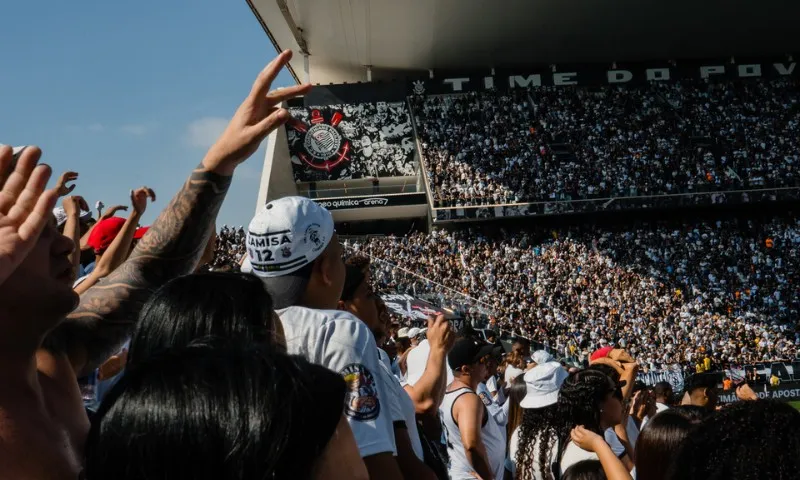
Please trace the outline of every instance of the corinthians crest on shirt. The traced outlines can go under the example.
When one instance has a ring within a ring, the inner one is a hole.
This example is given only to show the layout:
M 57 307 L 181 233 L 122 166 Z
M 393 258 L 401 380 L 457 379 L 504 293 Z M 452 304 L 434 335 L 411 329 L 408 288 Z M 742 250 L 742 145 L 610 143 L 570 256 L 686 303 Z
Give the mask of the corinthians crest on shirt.
M 331 171 L 342 164 L 351 160 L 352 148 L 349 140 L 343 138 L 338 126 L 343 119 L 342 112 L 332 113 L 330 120 L 326 119 L 320 110 L 314 109 L 311 113 L 310 126 L 301 121 L 294 119 L 288 125 L 302 135 L 303 151 L 298 153 L 299 158 L 308 166 L 317 170 Z

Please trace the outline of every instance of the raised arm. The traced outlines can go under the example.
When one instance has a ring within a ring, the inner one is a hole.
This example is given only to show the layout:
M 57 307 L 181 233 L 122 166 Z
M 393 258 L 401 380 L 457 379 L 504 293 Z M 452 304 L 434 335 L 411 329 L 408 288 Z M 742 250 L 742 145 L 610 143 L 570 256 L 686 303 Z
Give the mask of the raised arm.
M 430 347 L 430 352 L 423 375 L 413 386 L 407 384 L 404 388 L 414 403 L 417 414 L 435 414 L 441 404 L 447 384 L 447 354 L 452 347 L 456 336 L 452 331 L 449 322 L 441 315 L 435 319 L 429 319 L 427 334 Z
M 67 354 L 76 373 L 90 371 L 116 351 L 130 333 L 141 308 L 154 290 L 172 278 L 193 272 L 206 246 L 217 214 L 228 190 L 235 168 L 255 152 L 263 139 L 273 130 L 289 119 L 288 111 L 277 107 L 281 102 L 305 93 L 310 89 L 309 85 L 296 86 L 270 93 L 269 88 L 278 73 L 291 57 L 291 52 L 285 50 L 259 74 L 250 93 L 238 109 L 223 133 L 137 246 L 128 260 L 110 275 L 82 295 L 79 307 L 50 334 L 44 345 L 47 351 Z
M 131 201 L 133 210 L 112 242 L 98 261 L 95 268 L 88 277 L 74 289 L 79 294 L 83 294 L 102 279 L 109 275 L 119 267 L 128 257 L 138 224 L 146 209 L 148 197 L 155 202 L 155 193 L 147 187 L 143 187 L 131 192 Z

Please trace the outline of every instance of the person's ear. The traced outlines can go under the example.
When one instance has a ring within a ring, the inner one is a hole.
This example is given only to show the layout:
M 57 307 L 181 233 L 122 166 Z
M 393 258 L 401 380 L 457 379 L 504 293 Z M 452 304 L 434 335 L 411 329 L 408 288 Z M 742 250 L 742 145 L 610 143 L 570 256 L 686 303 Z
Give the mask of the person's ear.
M 337 261 L 339 260 L 326 249 L 322 253 L 318 259 L 317 265 L 315 265 L 315 269 L 319 268 L 320 279 L 326 287 L 333 285 L 333 280 L 332 273 L 334 266 L 333 261 Z

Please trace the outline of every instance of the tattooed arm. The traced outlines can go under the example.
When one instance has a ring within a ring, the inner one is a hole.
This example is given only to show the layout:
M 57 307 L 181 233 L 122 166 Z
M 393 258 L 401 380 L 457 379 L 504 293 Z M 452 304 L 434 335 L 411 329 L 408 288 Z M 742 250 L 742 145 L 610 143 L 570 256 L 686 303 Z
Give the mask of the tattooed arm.
M 112 274 L 82 295 L 79 307 L 49 335 L 43 347 L 51 352 L 67 354 L 76 373 L 90 371 L 116 351 L 130 333 L 142 307 L 153 291 L 172 278 L 193 272 L 207 244 L 218 212 L 227 192 L 235 168 L 255 152 L 263 139 L 271 132 L 289 119 L 288 111 L 277 106 L 284 101 L 307 92 L 310 85 L 295 86 L 270 93 L 269 88 L 276 75 L 291 58 L 291 51 L 284 51 L 259 74 L 250 93 L 234 115 L 225 131 L 210 150 L 199 167 L 193 173 L 137 246 L 130 258 Z

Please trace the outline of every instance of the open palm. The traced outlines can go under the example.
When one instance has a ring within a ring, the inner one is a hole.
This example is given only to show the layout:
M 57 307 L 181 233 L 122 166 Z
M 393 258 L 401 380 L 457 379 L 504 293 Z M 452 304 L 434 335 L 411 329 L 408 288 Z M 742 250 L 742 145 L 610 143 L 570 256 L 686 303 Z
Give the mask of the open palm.
M 258 75 L 248 96 L 239 107 L 223 133 L 212 148 L 210 153 L 217 157 L 233 160 L 234 164 L 241 163 L 254 153 L 260 144 L 268 134 L 290 119 L 289 111 L 278 107 L 282 102 L 306 93 L 311 89 L 311 85 L 306 84 L 270 91 L 271 86 L 281 69 L 288 64 L 292 57 L 292 51 L 286 50 L 280 54 L 265 67 Z
M 59 195 L 56 189 L 44 191 L 51 174 L 50 166 L 43 165 L 36 166 L 42 152 L 37 147 L 28 147 L 23 151 L 15 166 L 11 147 L 0 147 L 0 286 L 5 282 L 28 255 L 36 243 L 42 231 L 49 221 Z

